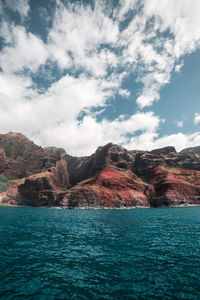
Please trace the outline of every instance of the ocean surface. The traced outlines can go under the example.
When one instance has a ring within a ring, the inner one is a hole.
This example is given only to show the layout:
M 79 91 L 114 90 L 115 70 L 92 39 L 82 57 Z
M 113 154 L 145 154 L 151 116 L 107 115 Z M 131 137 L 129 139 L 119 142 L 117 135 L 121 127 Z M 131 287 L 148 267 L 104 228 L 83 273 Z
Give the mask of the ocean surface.
M 24 207 L 0 207 L 0 299 L 151 299 L 200 299 L 200 207 L 170 208 L 119 210 L 72 210 Z

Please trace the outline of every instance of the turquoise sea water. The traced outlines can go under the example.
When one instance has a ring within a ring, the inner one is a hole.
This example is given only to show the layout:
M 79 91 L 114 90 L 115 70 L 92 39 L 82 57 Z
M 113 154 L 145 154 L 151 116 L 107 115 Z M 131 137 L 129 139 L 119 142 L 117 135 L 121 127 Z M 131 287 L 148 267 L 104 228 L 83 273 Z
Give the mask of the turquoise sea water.
M 117 210 L 63 210 L 43 208 L 19 207 L 0 207 L 0 299 L 193 299 L 200 299 L 200 207 Z

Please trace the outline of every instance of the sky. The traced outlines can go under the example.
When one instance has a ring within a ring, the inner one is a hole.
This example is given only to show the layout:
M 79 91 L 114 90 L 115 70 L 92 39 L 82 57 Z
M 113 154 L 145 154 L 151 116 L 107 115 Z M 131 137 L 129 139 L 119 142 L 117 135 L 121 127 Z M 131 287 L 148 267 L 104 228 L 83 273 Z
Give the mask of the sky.
M 24 134 L 38 145 L 63 147 L 70 155 L 83 156 L 92 154 L 97 148 L 110 142 L 121 145 L 130 150 L 149 150 L 172 145 L 179 151 L 184 148 L 200 145 L 200 0 L 194 0 L 93 0 L 72 1 L 62 0 L 0 0 L 0 133 L 19 132 Z

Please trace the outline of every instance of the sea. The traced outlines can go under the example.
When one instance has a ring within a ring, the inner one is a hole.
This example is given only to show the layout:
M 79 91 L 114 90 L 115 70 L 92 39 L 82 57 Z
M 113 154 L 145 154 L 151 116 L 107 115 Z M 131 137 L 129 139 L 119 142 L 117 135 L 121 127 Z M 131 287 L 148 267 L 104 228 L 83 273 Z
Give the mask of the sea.
M 135 209 L 75 210 L 44 208 L 20 207 L 0 207 L 0 299 L 112 299 L 200 299 L 200 207 L 186 207 Z

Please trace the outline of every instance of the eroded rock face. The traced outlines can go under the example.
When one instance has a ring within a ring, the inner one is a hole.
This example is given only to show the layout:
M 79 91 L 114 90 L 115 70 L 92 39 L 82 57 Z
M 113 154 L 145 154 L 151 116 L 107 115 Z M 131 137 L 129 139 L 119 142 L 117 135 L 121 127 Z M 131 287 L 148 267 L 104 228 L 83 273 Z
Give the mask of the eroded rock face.
M 155 171 L 152 177 L 152 182 L 154 182 L 153 187 L 154 189 L 150 196 L 148 200 L 151 206 L 155 207 L 164 206 L 171 206 L 191 204 L 195 204 L 200 205 L 200 171 L 185 170 L 180 168 L 170 168 L 162 166 L 159 166 Z
M 10 185 L 9 189 L 5 192 L 3 194 L 3 198 L 6 199 L 7 199 L 7 203 L 11 205 L 17 205 L 18 203 L 18 183 L 14 181 L 10 183 Z
M 7 134 L 0 134 L 0 174 L 6 177 L 19 178 L 27 177 L 32 174 L 38 173 L 55 165 L 56 161 L 60 160 L 65 153 L 64 149 L 54 148 L 43 148 L 36 145 L 26 137 L 19 133 L 13 133 L 11 132 Z
M 68 167 L 69 177 L 70 183 L 73 185 L 81 181 L 91 177 L 98 173 L 108 166 L 113 166 L 120 169 L 125 170 L 130 170 L 131 172 L 133 162 L 137 153 L 133 151 L 128 151 L 124 148 L 120 146 L 110 143 L 102 147 L 99 147 L 93 155 L 86 157 L 74 157 L 67 155 L 64 158 L 66 159 Z
M 135 206 L 144 207 L 149 206 L 147 199 L 147 192 L 149 188 L 148 185 L 143 182 L 138 178 L 129 172 L 124 172 L 113 170 L 107 167 L 95 176 L 80 183 L 74 187 L 69 190 L 66 194 L 61 204 L 61 205 L 69 208 L 94 207 L 100 208 L 105 207 L 111 208 L 118 207 L 137 207 Z
M 151 153 L 159 155 L 169 155 L 171 153 L 175 154 L 177 153 L 175 148 L 173 146 L 169 146 L 167 147 L 162 148 L 158 149 L 155 149 L 151 151 Z
M 180 152 L 181 154 L 200 155 L 200 146 L 196 146 L 198 147 L 192 147 L 184 149 Z
M 200 147 L 190 148 L 177 153 L 174 147 L 167 147 L 150 151 L 129 151 L 122 147 L 111 143 L 97 149 L 95 153 L 87 157 L 74 157 L 67 155 L 63 149 L 53 147 L 43 148 L 36 145 L 24 136 L 20 134 L 10 133 L 6 135 L 0 135 L 0 176 L 14 177 L 18 179 L 11 181 L 10 188 L 1 195 L 1 199 L 7 197 L 8 203 L 13 204 L 40 206 L 59 206 L 67 208 L 101 208 L 106 207 L 110 208 L 127 207 L 149 207 L 168 206 L 192 204 L 200 204 Z
M 103 147 L 99 147 L 95 153 L 91 156 L 82 158 L 68 157 L 67 160 L 69 168 L 69 174 L 70 182 L 75 186 L 67 192 L 61 205 L 68 207 L 111 207 L 154 206 L 152 207 L 163 206 L 189 204 L 200 204 L 199 197 L 200 199 L 200 171 L 200 158 L 196 153 L 196 149 L 189 151 L 196 154 L 194 156 L 184 152 L 177 153 L 174 147 L 167 147 L 150 151 L 128 151 L 122 147 L 113 144 L 109 144 Z M 100 179 L 107 174 L 113 174 L 105 181 Z M 127 171 L 129 175 L 128 180 L 123 177 Z M 131 179 L 131 185 L 129 184 Z
M 34 175 L 30 176 L 22 183 L 18 183 L 18 190 L 17 199 L 18 203 L 22 205 L 41 206 L 57 206 L 60 204 L 60 200 L 65 192 L 69 185 L 69 181 L 68 176 L 66 161 L 63 159 L 56 163 L 56 166 L 51 168 L 47 171 Z

